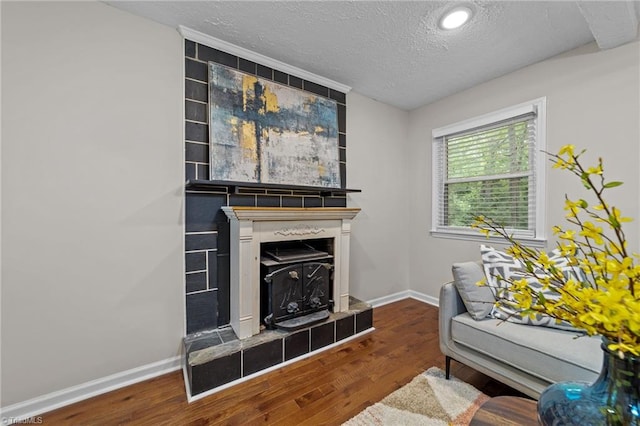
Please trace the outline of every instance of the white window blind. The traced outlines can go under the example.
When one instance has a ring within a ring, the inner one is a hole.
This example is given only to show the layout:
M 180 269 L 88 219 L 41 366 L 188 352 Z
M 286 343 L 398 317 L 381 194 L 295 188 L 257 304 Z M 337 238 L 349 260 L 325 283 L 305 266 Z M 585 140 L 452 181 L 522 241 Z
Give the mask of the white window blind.
M 542 187 L 539 180 L 544 174 L 538 153 L 541 149 L 540 120 L 541 109 L 537 103 L 530 103 L 434 131 L 433 170 L 433 219 L 432 232 L 442 234 L 473 235 L 478 234 L 471 226 L 476 216 L 485 215 L 500 223 L 517 238 L 534 240 L 542 238 L 541 219 L 545 212 L 539 208 L 543 200 Z

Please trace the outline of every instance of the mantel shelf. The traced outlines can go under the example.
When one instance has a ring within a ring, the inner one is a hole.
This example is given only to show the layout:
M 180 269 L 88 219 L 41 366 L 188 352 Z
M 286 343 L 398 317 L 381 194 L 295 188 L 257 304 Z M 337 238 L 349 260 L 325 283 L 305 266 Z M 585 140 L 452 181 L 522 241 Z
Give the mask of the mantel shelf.
M 322 196 L 346 195 L 348 193 L 357 193 L 362 191 L 358 189 L 332 188 L 299 185 L 279 184 L 257 183 L 214 180 L 187 180 L 185 187 L 189 190 L 209 190 L 219 188 L 226 188 L 229 193 L 235 194 L 239 193 L 239 188 L 259 189 L 270 190 L 304 191 L 311 192 L 315 192 Z

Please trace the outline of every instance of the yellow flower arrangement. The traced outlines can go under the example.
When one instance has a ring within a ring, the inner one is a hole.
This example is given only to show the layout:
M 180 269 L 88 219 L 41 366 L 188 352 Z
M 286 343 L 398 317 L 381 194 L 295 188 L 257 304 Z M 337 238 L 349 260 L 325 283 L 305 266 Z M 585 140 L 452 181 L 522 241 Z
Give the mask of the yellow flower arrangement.
M 602 158 L 594 167 L 585 167 L 579 160 L 584 150 L 576 154 L 574 145 L 566 145 L 556 154 L 550 154 L 554 167 L 569 171 L 578 177 L 582 183 L 595 197 L 595 204 L 591 205 L 584 199 L 572 200 L 565 196 L 566 221 L 578 229 L 568 229 L 558 226 L 552 228 L 558 239 L 557 248 L 570 265 L 580 269 L 582 274 L 565 274 L 552 263 L 545 252 L 519 244 L 504 227 L 487 217 L 479 216 L 472 226 L 486 235 L 500 235 L 512 245 L 506 251 L 524 266 L 524 275 L 538 279 L 547 295 L 528 286 L 526 279 L 512 280 L 500 278 L 510 285 L 509 291 L 513 294 L 514 305 L 530 315 L 545 313 L 558 321 L 565 321 L 591 335 L 601 335 L 607 340 L 609 349 L 623 358 L 628 354 L 640 357 L 640 254 L 628 254 L 626 238 L 621 225 L 632 220 L 623 216 L 618 208 L 610 205 L 605 201 L 604 192 L 623 183 L 615 181 L 605 181 Z M 557 297 L 548 297 L 549 291 Z

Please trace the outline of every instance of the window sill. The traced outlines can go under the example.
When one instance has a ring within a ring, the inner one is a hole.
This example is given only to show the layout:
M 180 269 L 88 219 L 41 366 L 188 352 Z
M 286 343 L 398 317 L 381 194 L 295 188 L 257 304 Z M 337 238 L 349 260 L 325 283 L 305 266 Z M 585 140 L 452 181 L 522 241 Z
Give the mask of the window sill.
M 430 231 L 430 235 L 435 238 L 453 239 L 456 240 L 473 241 L 496 244 L 510 245 L 509 243 L 505 238 L 498 236 L 491 236 L 487 237 L 479 233 L 448 232 L 442 231 L 435 231 Z M 532 238 L 522 237 L 520 238 L 515 238 L 515 240 L 527 247 L 545 248 L 547 244 L 547 238 Z

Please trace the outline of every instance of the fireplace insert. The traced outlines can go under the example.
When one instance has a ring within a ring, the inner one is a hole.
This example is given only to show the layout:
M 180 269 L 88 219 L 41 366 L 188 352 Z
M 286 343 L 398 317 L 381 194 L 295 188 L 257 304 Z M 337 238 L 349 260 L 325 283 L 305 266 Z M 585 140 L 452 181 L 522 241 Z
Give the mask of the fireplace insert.
M 333 309 L 332 291 L 333 271 L 333 257 L 331 240 L 292 241 L 263 244 L 261 251 L 261 316 L 263 324 L 268 328 L 277 328 L 292 330 L 325 320 L 329 317 L 329 311 Z

